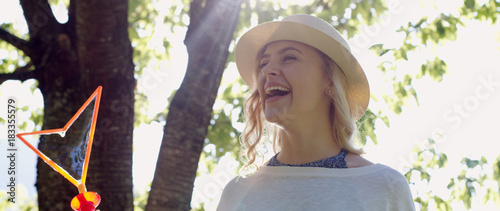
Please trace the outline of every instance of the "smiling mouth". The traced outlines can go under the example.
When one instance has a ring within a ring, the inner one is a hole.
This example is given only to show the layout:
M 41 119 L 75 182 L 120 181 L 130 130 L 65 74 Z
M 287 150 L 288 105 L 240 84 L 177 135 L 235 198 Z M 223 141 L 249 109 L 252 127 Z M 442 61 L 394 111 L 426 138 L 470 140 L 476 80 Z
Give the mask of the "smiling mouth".
M 265 92 L 266 92 L 266 100 L 275 97 L 284 96 L 290 93 L 290 89 L 289 89 L 285 87 L 277 86 L 274 86 L 267 88 Z

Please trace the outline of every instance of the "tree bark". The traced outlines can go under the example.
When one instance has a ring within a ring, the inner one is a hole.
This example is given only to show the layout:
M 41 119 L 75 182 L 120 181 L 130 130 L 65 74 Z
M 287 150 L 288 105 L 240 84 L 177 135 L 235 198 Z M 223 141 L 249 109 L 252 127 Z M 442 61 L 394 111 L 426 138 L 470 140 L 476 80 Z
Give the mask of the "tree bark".
M 98 209 L 105 210 L 122 210 L 126 211 L 133 210 L 133 188 L 132 171 L 134 104 L 134 92 L 135 88 L 134 67 L 132 57 L 132 47 L 128 35 L 128 0 L 87 0 L 83 1 L 75 1 L 76 34 L 78 38 L 78 48 L 79 68 L 83 74 L 89 75 L 80 84 L 93 90 L 100 85 L 104 86 L 92 153 L 87 181 L 88 190 L 99 192 L 103 200 Z
M 190 8 L 199 8 L 191 11 L 191 18 L 185 41 L 189 57 L 185 78 L 172 101 L 170 106 L 154 177 L 146 208 L 147 211 L 164 210 L 190 210 L 190 203 L 197 169 L 212 111 L 212 107 L 216 97 L 229 52 L 228 48 L 232 40 L 237 23 L 242 0 L 205 0 L 205 7 L 201 7 L 203 1 L 192 1 Z
M 2 74 L 2 80 L 10 78 L 24 80 L 31 77 L 39 81 L 39 88 L 44 97 L 44 109 L 43 130 L 63 127 L 98 86 L 103 86 L 103 90 L 86 184 L 88 190 L 98 192 L 102 198 L 100 210 L 133 210 L 132 169 L 132 145 L 134 92 L 135 84 L 131 42 L 128 37 L 127 22 L 128 0 L 91 0 L 70 2 L 68 22 L 63 24 L 57 22 L 47 0 L 20 0 L 29 29 L 29 41 L 22 40 L 2 31 L 0 37 L 26 53 L 30 58 L 34 70 L 8 74 Z M 39 210 L 70 210 L 70 200 L 78 194 L 77 188 L 39 159 L 37 166 L 38 171 L 36 182 Z M 58 146 L 40 139 L 39 148 L 57 148 Z

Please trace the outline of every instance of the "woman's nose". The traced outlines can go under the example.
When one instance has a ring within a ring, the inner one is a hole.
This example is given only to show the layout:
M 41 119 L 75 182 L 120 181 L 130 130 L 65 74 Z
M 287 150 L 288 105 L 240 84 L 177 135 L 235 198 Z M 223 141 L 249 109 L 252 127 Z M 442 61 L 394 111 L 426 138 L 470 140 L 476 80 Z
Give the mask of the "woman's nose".
M 279 65 L 274 62 L 270 62 L 264 66 L 261 71 L 262 71 L 263 75 L 267 77 L 272 76 L 278 76 L 280 74 L 280 70 Z

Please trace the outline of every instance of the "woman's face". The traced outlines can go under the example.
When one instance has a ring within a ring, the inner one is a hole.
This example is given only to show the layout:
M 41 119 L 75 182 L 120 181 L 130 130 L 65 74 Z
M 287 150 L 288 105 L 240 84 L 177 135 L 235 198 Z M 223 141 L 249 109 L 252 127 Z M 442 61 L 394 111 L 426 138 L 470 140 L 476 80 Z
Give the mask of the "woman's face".
M 327 80 L 323 71 L 324 63 L 316 49 L 308 45 L 299 42 L 291 41 L 277 41 L 268 44 L 265 50 L 258 60 L 260 72 L 258 73 L 257 82 L 259 95 L 263 103 L 263 108 L 266 120 L 283 126 L 291 121 L 307 117 L 313 117 L 316 115 L 328 115 L 330 103 L 330 99 L 326 93 L 329 88 Z

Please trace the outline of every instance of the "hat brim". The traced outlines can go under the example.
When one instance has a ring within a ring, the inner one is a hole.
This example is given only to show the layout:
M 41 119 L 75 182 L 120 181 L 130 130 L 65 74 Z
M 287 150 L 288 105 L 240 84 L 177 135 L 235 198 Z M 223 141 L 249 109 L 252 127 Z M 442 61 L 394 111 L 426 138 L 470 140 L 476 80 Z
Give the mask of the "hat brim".
M 300 42 L 311 46 L 321 51 L 331 58 L 341 69 L 346 77 L 349 89 L 348 93 L 349 104 L 353 117 L 357 120 L 362 116 L 368 105 L 370 94 L 368 82 L 363 70 L 359 63 L 349 50 L 333 38 L 322 32 L 304 24 L 286 21 L 276 21 L 262 24 L 253 28 L 244 34 L 239 40 L 234 51 L 235 59 L 239 73 L 247 85 L 252 88 L 256 79 L 258 67 L 257 55 L 261 48 L 274 41 L 287 40 Z

